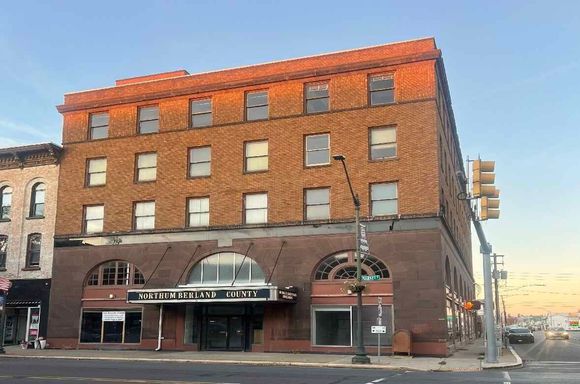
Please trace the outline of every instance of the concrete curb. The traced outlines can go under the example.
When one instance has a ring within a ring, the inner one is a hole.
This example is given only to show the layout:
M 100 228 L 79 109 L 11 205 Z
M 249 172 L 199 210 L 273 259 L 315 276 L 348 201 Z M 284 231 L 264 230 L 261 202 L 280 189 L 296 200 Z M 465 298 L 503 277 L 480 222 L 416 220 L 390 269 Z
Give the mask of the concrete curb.
M 412 367 L 380 365 L 361 365 L 330 363 L 317 363 L 295 362 L 254 361 L 230 360 L 213 360 L 191 359 L 144 358 L 105 357 L 77 356 L 42 356 L 10 355 L 0 355 L 0 359 L 5 358 L 22 358 L 45 359 L 85 360 L 108 361 L 123 361 L 158 362 L 188 363 L 205 364 L 220 364 L 243 365 L 266 366 L 286 366 L 305 367 L 328 368 L 375 369 L 381 369 L 397 371 L 403 370 L 410 371 L 430 371 L 430 369 L 420 369 Z
M 513 356 L 516 360 L 516 362 L 510 363 L 490 363 L 482 362 L 482 369 L 491 369 L 514 368 L 523 367 L 522 359 L 512 347 L 508 345 L 508 349 Z

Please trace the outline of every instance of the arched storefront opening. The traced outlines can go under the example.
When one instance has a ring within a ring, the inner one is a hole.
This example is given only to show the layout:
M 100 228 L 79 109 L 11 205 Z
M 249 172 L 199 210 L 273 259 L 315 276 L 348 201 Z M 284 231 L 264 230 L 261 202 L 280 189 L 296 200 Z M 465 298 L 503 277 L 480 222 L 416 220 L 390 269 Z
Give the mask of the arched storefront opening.
M 142 288 L 146 281 L 143 274 L 138 267 L 131 263 L 121 260 L 111 260 L 95 266 L 85 277 L 83 292 L 83 303 L 79 341 L 83 344 L 137 344 L 141 342 L 142 317 L 142 307 L 134 305 L 127 304 L 126 300 L 128 288 Z
M 344 347 L 349 349 L 356 345 L 354 328 L 356 321 L 356 294 L 352 293 L 352 284 L 356 284 L 356 253 L 351 250 L 330 255 L 321 260 L 313 271 L 312 279 L 311 336 L 312 346 L 318 350 L 332 350 L 329 348 Z M 385 262 L 373 254 L 361 257 L 361 273 L 365 287 L 363 294 L 363 306 L 362 315 L 364 344 L 369 347 L 377 346 L 377 335 L 371 333 L 371 325 L 377 325 L 378 307 L 381 302 L 381 313 L 382 325 L 387 325 L 387 334 L 382 337 L 381 344 L 388 347 L 392 341 L 393 324 L 392 320 L 393 288 L 391 272 Z

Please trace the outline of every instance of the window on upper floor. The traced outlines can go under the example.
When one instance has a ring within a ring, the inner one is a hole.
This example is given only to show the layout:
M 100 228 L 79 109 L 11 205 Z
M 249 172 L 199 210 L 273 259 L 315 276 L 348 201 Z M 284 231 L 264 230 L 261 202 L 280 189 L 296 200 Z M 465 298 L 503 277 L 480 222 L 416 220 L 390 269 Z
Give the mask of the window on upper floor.
M 393 215 L 398 213 L 398 202 L 397 185 L 396 181 L 391 183 L 381 183 L 371 184 L 370 193 L 371 199 L 371 216 Z
M 261 141 L 254 141 L 245 143 L 245 172 L 251 172 L 268 171 L 268 140 L 263 140 Z
M 136 202 L 134 206 L 134 223 L 133 225 L 135 230 L 155 229 L 155 201 L 146 201 L 144 202 Z
M 84 206 L 84 225 L 83 232 L 87 234 L 94 233 L 98 233 L 103 232 L 104 220 L 104 205 L 93 205 L 89 206 Z
M 373 160 L 379 160 L 397 157 L 396 128 L 394 127 L 378 127 L 370 129 L 369 139 L 370 159 Z
M 94 159 L 87 159 L 86 186 L 101 186 L 106 184 L 107 158 L 96 158 Z
M 315 135 L 309 135 L 305 137 L 305 166 L 313 166 L 326 165 L 330 164 L 330 134 L 317 134 Z
M 157 162 L 157 153 L 143 153 L 137 154 L 136 163 L 136 182 L 147 182 L 156 180 Z
M 8 236 L 4 235 L 0 235 L 0 269 L 5 269 L 6 267 L 6 263 L 8 247 Z
M 250 92 L 246 93 L 246 120 L 248 121 L 261 120 L 268 119 L 269 115 L 268 112 L 268 91 L 259 91 L 257 92 Z
M 138 108 L 138 115 L 139 123 L 138 129 L 140 134 L 155 133 L 159 131 L 159 106 L 146 106 Z
M 141 271 L 131 263 L 120 261 L 109 261 L 98 266 L 89 273 L 85 285 L 88 286 L 94 286 L 127 285 L 141 285 L 145 283 L 144 277 Z
M 320 83 L 316 84 L 307 84 L 305 88 L 306 112 L 307 114 L 324 112 L 329 111 L 329 90 L 328 83 L 321 84 Z
M 244 194 L 244 224 L 252 224 L 267 223 L 268 219 L 268 197 L 267 193 L 254 193 L 250 194 Z
M 389 74 L 385 75 L 374 75 L 369 77 L 369 91 L 370 105 L 380 105 L 389 104 L 394 102 L 394 80 L 393 75 Z
M 0 220 L 6 220 L 10 218 L 12 202 L 12 188 L 9 186 L 5 186 L 0 189 Z
M 187 283 L 193 285 L 219 285 L 232 286 L 252 284 L 265 284 L 265 274 L 256 261 L 245 255 L 231 252 L 223 252 L 208 256 L 196 264 L 191 271 Z
M 191 100 L 191 126 L 194 128 L 212 126 L 212 99 L 205 99 L 203 100 Z
M 188 227 L 196 227 L 209 226 L 209 197 L 200 197 L 196 198 L 188 198 Z
M 211 174 L 211 146 L 207 146 L 203 147 L 189 148 L 189 169 L 188 173 L 190 178 L 210 176 Z
M 40 263 L 41 247 L 42 235 L 38 233 L 34 233 L 29 235 L 28 234 L 27 250 L 26 267 L 39 267 Z
M 109 119 L 109 112 L 102 112 L 100 113 L 96 113 L 90 114 L 90 118 L 89 139 L 92 140 L 107 138 L 108 137 Z
M 330 188 L 317 188 L 315 189 L 306 189 L 304 194 L 305 206 L 304 208 L 305 220 L 324 220 L 330 218 Z
M 45 207 L 45 194 L 46 188 L 44 183 L 37 183 L 32 186 L 31 196 L 30 213 L 29 217 L 44 217 Z

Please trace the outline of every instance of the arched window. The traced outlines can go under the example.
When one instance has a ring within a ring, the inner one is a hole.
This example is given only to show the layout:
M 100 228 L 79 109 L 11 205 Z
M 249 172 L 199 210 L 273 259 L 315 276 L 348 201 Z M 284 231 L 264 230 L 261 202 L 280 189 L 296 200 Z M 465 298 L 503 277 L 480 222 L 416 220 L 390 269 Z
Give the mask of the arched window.
M 35 233 L 28 235 L 27 255 L 26 264 L 27 267 L 39 267 L 40 263 L 41 245 L 42 235 L 38 233 Z
M 356 269 L 355 253 L 352 251 L 348 251 L 330 256 L 323 260 L 318 267 L 315 274 L 315 280 L 339 280 L 356 278 Z M 361 269 L 361 274 L 371 276 L 378 275 L 381 279 L 390 277 L 389 271 L 386 265 L 380 260 L 373 256 L 369 255 L 362 258 Z
M 205 258 L 195 265 L 192 269 L 188 280 L 188 284 L 197 285 L 233 285 L 256 284 L 261 284 L 265 283 L 265 276 L 262 270 L 254 260 L 241 254 L 230 252 L 225 252 L 212 255 Z
M 45 183 L 35 183 L 32 189 L 31 198 L 30 213 L 30 217 L 44 217 L 45 193 Z
M 3 186 L 5 187 L 0 188 L 0 219 L 9 219 L 11 210 L 12 198 L 12 188 L 8 186 Z
M 109 261 L 98 266 L 90 272 L 86 281 L 86 286 L 100 286 L 123 285 L 143 285 L 145 281 L 143 274 L 135 265 L 124 261 Z

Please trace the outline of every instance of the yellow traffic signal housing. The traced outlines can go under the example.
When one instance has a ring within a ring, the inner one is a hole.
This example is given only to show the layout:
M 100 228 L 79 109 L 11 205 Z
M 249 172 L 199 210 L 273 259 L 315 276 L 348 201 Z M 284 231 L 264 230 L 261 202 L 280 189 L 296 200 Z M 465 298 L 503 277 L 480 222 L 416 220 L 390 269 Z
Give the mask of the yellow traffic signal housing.
M 500 214 L 499 206 L 500 204 L 500 200 L 496 198 L 489 198 L 486 196 L 481 197 L 480 214 L 480 220 L 498 219 Z M 495 190 L 497 191 L 497 197 L 499 197 L 499 190 Z
M 495 168 L 495 161 L 489 161 L 475 160 L 473 163 L 473 170 L 472 187 L 473 197 L 478 198 L 484 196 L 493 197 L 498 193 L 494 185 L 495 179 L 495 173 L 493 173 Z

